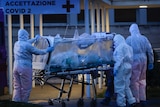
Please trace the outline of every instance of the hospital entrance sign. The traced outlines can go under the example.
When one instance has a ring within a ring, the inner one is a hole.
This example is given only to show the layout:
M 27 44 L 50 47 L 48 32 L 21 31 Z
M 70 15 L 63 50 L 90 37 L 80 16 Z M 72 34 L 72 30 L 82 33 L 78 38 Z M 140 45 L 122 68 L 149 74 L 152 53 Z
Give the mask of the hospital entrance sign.
M 5 14 L 67 14 L 76 13 L 74 14 L 80 13 L 80 1 L 78 0 L 0 0 L 0 6 L 4 8 L 4 9 Z

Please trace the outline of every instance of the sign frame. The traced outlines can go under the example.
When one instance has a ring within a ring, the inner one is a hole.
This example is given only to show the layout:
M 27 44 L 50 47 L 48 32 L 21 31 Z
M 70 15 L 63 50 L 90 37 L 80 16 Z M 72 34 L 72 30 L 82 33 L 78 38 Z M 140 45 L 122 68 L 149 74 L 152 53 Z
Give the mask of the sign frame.
M 5 15 L 6 14 L 76 14 L 80 13 L 80 0 L 0 0 L 0 6 L 4 8 Z

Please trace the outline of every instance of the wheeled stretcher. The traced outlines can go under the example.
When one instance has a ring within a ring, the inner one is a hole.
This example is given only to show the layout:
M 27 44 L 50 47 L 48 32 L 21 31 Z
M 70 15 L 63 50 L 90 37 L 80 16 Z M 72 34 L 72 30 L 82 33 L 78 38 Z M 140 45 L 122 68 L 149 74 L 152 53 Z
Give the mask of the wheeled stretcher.
M 65 107 L 65 100 L 61 98 L 63 93 L 67 93 L 67 95 L 66 100 L 69 101 L 70 94 L 72 89 L 73 82 L 83 83 L 82 84 L 82 89 L 81 98 L 78 100 L 77 105 L 78 107 L 83 106 L 84 86 L 85 84 L 90 85 L 92 85 L 93 93 L 93 98 L 91 102 L 91 107 L 96 107 L 96 90 L 94 81 L 99 75 L 98 76 L 98 71 L 106 71 L 113 68 L 109 67 L 109 65 L 113 63 L 112 60 L 112 42 L 114 34 L 108 34 L 104 32 L 105 33 L 95 33 L 91 35 L 89 35 L 85 33 L 77 37 L 69 38 L 62 38 L 58 35 L 54 37 L 48 36 L 43 36 L 35 45 L 37 48 L 44 49 L 49 46 L 53 46 L 55 47 L 54 51 L 45 55 L 34 55 L 33 58 L 33 66 L 34 76 L 33 76 L 35 80 L 39 81 L 40 85 L 48 84 L 55 88 L 59 90 L 59 93 L 58 98 L 54 99 L 49 99 L 48 104 L 52 104 L 56 101 L 60 103 L 62 103 L 62 107 Z M 55 77 L 57 77 L 62 79 L 61 86 L 60 88 L 49 82 L 47 81 L 50 79 Z M 92 78 L 92 82 L 85 82 L 84 79 L 84 74 L 90 74 Z M 64 90 L 65 80 L 69 80 L 70 84 L 67 91 Z M 78 74 L 82 74 L 82 80 L 77 80 L 77 78 Z

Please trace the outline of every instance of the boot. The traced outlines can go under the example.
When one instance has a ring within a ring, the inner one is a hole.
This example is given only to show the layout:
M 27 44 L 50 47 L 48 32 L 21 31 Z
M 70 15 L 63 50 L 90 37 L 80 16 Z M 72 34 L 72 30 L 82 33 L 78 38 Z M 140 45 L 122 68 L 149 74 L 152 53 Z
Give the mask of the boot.
M 140 106 L 143 107 L 147 107 L 147 102 L 145 101 L 140 101 Z
M 133 103 L 128 106 L 130 107 L 138 107 L 138 104 L 137 103 Z
M 100 103 L 103 105 L 109 105 L 110 104 L 110 100 L 112 99 L 108 98 L 104 98 Z

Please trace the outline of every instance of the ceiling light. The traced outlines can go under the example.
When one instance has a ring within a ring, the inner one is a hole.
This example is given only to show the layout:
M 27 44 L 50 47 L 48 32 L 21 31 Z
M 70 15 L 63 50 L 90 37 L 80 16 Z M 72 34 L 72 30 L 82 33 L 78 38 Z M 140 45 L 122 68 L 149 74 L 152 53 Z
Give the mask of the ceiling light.
M 145 5 L 141 5 L 141 6 L 138 7 L 140 8 L 147 8 L 149 6 Z

